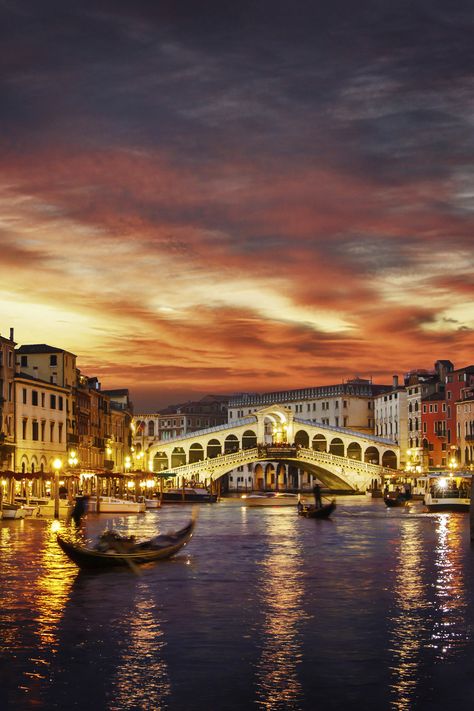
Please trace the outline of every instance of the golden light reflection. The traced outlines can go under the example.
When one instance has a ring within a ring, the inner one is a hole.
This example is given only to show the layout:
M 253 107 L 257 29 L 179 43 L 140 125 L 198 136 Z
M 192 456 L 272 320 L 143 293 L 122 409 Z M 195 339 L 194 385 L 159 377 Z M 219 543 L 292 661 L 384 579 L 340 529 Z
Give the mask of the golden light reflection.
M 142 583 L 136 587 L 136 602 L 131 601 L 129 613 L 125 619 L 117 620 L 116 625 L 121 628 L 119 637 L 126 645 L 119 658 L 112 683 L 112 693 L 115 704 L 114 708 L 126 709 L 152 709 L 156 711 L 167 708 L 171 693 L 171 686 L 168 674 L 168 668 L 163 655 L 163 651 L 166 645 L 155 602 L 147 593 L 146 585 Z
M 390 619 L 392 630 L 391 635 L 393 662 L 391 669 L 393 680 L 391 686 L 393 698 L 393 707 L 399 711 L 409 711 L 413 706 L 419 673 L 420 651 L 423 637 L 422 630 L 426 624 L 423 609 L 427 606 L 426 591 L 422 576 L 423 564 L 421 541 L 418 519 L 404 521 L 400 533 L 400 541 L 397 560 L 397 574 L 394 591 L 394 598 L 396 605 L 396 612 Z
M 433 627 L 432 638 L 432 645 L 437 651 L 438 658 L 443 659 L 459 651 L 465 647 L 469 637 L 468 627 L 465 622 L 467 605 L 464 578 L 464 569 L 462 559 L 462 539 L 464 532 L 465 517 L 458 514 L 442 514 L 437 519 L 437 531 L 438 539 L 435 554 L 436 575 L 435 592 L 435 603 L 438 614 Z
M 264 709 L 289 708 L 303 696 L 301 685 L 297 673 L 297 666 L 302 660 L 301 641 L 299 635 L 300 626 L 308 617 L 302 612 L 303 606 L 304 587 L 302 583 L 304 563 L 295 543 L 295 516 L 285 516 L 273 511 L 276 515 L 268 515 L 268 527 L 266 532 L 270 540 L 267 556 L 262 565 L 258 602 L 263 615 L 263 623 L 261 632 L 265 635 L 260 657 L 257 667 L 257 704 Z
M 53 521 L 49 526 L 48 533 L 45 538 L 45 545 L 41 557 L 42 570 L 35 583 L 35 608 L 37 612 L 37 621 L 38 649 L 47 648 L 51 652 L 58 652 L 58 625 L 62 617 L 63 612 L 70 595 L 72 584 L 77 575 L 77 568 L 66 560 L 56 541 L 57 523 Z

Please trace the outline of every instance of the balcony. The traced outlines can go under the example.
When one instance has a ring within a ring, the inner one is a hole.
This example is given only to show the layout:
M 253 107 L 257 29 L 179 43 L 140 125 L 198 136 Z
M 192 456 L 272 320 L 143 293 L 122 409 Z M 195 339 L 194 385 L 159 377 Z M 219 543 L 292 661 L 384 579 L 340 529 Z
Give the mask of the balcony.
M 438 437 L 442 438 L 446 438 L 447 434 L 445 429 L 440 428 L 436 428 L 435 431 L 435 435 Z
M 470 442 L 474 441 L 474 433 L 470 433 L 465 435 L 465 440 L 466 442 Z
M 68 433 L 67 436 L 67 444 L 78 444 L 79 442 L 79 436 L 78 434 Z

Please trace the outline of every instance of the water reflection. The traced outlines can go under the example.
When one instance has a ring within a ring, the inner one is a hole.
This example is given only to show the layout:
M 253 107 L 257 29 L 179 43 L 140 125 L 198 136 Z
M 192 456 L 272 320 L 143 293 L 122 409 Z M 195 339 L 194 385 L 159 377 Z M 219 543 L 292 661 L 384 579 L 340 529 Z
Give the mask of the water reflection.
M 428 605 L 423 577 L 424 565 L 422 543 L 419 518 L 401 522 L 400 539 L 396 567 L 397 572 L 394 589 L 395 612 L 389 619 L 391 626 L 391 650 L 393 657 L 391 692 L 393 697 L 393 707 L 400 711 L 407 711 L 412 708 L 419 675 L 420 651 L 426 630 L 426 609 Z
M 437 659 L 446 659 L 464 648 L 469 637 L 469 633 L 465 623 L 467 606 L 462 555 L 462 534 L 465 517 L 458 514 L 442 514 L 437 519 L 437 543 L 435 553 L 436 576 L 435 585 L 435 609 L 438 614 L 433 624 L 432 643 L 437 652 Z
M 295 516 L 282 515 L 278 512 L 269 512 L 266 534 L 269 540 L 268 553 L 261 565 L 261 580 L 258 591 L 258 601 L 263 617 L 261 632 L 264 636 L 260 659 L 257 664 L 257 680 L 256 701 L 257 705 L 269 711 L 278 709 L 287 710 L 297 708 L 303 696 L 301 684 L 298 678 L 297 667 L 302 660 L 300 628 L 306 617 L 303 612 L 304 587 L 302 583 L 303 563 L 296 537 Z
M 162 654 L 166 644 L 159 620 L 160 614 L 154 601 L 145 584 L 141 584 L 137 587 L 134 601 L 131 605 L 127 617 L 117 622 L 121 649 L 119 659 L 112 680 L 111 696 L 113 700 L 110 705 L 111 711 L 119 710 L 127 708 L 162 711 L 168 707 L 171 689 L 167 665 Z
M 395 612 L 389 617 L 391 628 L 391 651 L 393 660 L 391 692 L 393 709 L 407 711 L 415 706 L 421 677 L 426 673 L 426 652 L 431 649 L 434 653 L 433 662 L 444 663 L 466 647 L 470 635 L 466 626 L 467 603 L 464 578 L 462 533 L 465 527 L 465 520 L 462 516 L 447 513 L 423 519 L 419 517 L 406 520 L 401 525 L 394 591 Z M 434 550 L 421 527 L 435 525 L 435 546 Z

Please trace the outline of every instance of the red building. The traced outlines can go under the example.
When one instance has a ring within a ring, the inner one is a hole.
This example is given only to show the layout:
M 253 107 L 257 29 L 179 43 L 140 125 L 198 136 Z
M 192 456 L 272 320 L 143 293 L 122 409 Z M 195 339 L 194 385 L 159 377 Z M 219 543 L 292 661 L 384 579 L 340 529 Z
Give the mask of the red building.
M 447 466 L 447 445 L 446 414 L 447 408 L 444 391 L 439 391 L 422 398 L 421 412 L 422 442 L 424 454 L 424 459 L 429 468 L 434 468 L 438 467 L 443 468 Z
M 470 365 L 463 368 L 454 370 L 446 375 L 445 393 L 446 401 L 446 421 L 447 449 L 449 452 L 449 458 L 455 458 L 458 464 L 461 462 L 457 432 L 457 421 L 456 402 L 462 400 L 463 391 L 474 386 L 474 365 Z

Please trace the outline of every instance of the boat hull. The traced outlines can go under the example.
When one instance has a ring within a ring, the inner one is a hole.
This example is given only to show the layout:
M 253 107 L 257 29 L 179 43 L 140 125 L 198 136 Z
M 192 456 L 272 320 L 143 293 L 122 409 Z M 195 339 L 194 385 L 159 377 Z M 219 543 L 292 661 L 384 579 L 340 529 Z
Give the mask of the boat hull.
M 336 508 L 336 503 L 337 502 L 333 501 L 328 504 L 326 504 L 320 507 L 316 507 L 313 505 L 308 505 L 304 506 L 298 510 L 298 514 L 303 517 L 308 518 L 313 518 L 322 519 L 327 518 L 333 513 Z
M 143 549 L 132 552 L 123 553 L 119 552 L 103 552 L 88 548 L 82 545 L 68 541 L 61 536 L 57 535 L 57 541 L 61 549 L 69 558 L 73 562 L 82 569 L 101 569 L 119 567 L 129 567 L 133 569 L 138 565 L 169 559 L 178 553 L 189 541 L 193 534 L 195 523 L 194 517 L 191 522 L 173 536 L 175 540 L 172 544 L 155 549 Z
M 298 495 L 273 493 L 269 494 L 242 495 L 242 502 L 244 506 L 253 507 L 281 507 L 296 506 L 298 503 Z
M 185 490 L 184 492 L 179 490 L 175 490 L 171 491 L 163 492 L 161 499 L 162 504 L 197 503 L 213 503 L 217 502 L 217 495 L 206 492 L 196 492 L 192 490 Z
M 99 513 L 110 514 L 140 513 L 145 511 L 145 503 L 109 498 L 100 498 Z M 97 513 L 97 502 L 94 496 L 88 500 L 87 507 L 87 513 Z
M 397 498 L 386 496 L 384 498 L 384 502 L 386 506 L 390 508 L 395 507 L 404 507 L 408 502 L 406 498 L 404 497 Z

